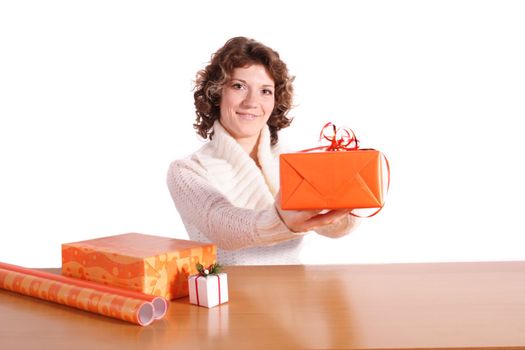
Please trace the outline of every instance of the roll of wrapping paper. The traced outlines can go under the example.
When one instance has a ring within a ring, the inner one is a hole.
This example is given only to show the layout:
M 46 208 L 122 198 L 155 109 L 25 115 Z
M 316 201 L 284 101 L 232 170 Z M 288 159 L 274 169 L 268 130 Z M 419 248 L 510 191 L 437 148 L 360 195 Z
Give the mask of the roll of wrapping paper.
M 89 281 L 73 278 L 46 272 L 39 270 L 30 269 L 19 266 L 6 263 L 0 261 L 0 268 L 1 268 L 48 279 L 52 279 L 60 282 L 69 283 L 73 283 L 77 286 L 85 288 L 89 288 L 105 292 L 116 294 L 127 297 L 144 300 L 152 303 L 154 308 L 154 319 L 161 319 L 167 313 L 168 303 L 165 298 L 151 295 L 139 292 L 111 286 Z
M 126 290 L 91 282 L 40 271 L 0 262 L 0 288 L 26 295 L 96 313 L 145 326 L 151 323 L 154 319 L 163 317 L 167 309 L 167 301 L 162 298 L 152 296 L 138 292 Z

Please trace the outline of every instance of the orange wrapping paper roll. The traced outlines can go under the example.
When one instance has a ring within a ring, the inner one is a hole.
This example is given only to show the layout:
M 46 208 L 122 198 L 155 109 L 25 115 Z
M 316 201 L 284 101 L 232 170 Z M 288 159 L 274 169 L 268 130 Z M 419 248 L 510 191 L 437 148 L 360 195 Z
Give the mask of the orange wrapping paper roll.
M 127 297 L 144 300 L 152 303 L 154 308 L 154 319 L 161 319 L 167 313 L 168 303 L 165 298 L 154 296 L 139 292 L 116 287 L 105 285 L 98 283 L 64 276 L 45 272 L 43 271 L 30 269 L 15 265 L 0 262 L 0 268 L 47 279 L 51 279 L 59 282 L 72 283 L 79 287 L 94 289 L 103 292 L 107 292 Z
M 79 285 L 75 279 L 71 278 L 66 281 L 56 279 L 54 274 L 31 270 L 32 273 L 20 272 L 26 269 L 12 265 L 0 263 L 0 288 L 41 299 L 114 318 L 144 326 L 150 324 L 154 319 L 154 308 L 152 303 L 143 299 L 134 298 L 113 293 L 108 288 L 106 292 L 104 286 L 100 286 L 96 289 L 85 287 L 85 284 Z

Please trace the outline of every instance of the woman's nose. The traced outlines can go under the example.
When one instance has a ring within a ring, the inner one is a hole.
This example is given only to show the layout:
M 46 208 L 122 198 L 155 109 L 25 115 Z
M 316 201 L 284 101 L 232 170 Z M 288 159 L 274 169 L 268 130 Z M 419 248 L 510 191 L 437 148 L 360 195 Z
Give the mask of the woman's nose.
M 254 92 L 252 91 L 248 91 L 243 100 L 243 104 L 244 106 L 252 108 L 257 106 L 257 100 Z

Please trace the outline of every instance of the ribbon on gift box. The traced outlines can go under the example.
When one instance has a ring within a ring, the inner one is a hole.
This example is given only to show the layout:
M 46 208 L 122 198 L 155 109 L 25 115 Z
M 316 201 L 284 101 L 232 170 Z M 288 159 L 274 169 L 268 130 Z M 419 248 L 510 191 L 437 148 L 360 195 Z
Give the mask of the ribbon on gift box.
M 211 275 L 217 276 L 218 280 L 218 304 L 221 305 L 221 297 L 220 278 L 219 274 L 222 270 L 222 266 L 217 263 L 213 263 L 206 269 L 201 263 L 197 263 L 196 268 L 199 273 L 195 279 L 195 289 L 196 293 L 197 305 L 200 306 L 199 294 L 198 285 L 198 280 L 201 276 L 206 278 Z
M 196 276 L 195 281 L 195 289 L 196 293 L 197 305 L 200 306 L 199 294 L 198 283 L 198 279 L 201 277 L 207 278 L 207 276 L 204 276 L 199 274 L 199 275 Z M 218 274 L 214 276 L 216 276 L 218 280 L 218 303 L 220 306 L 221 302 L 221 292 L 220 281 L 220 277 Z
M 352 129 L 344 127 L 337 128 L 335 124 L 328 122 L 323 127 L 320 132 L 319 141 L 326 140 L 330 142 L 330 145 L 316 147 L 298 151 L 301 152 L 308 152 L 320 150 L 325 151 L 347 151 L 370 150 L 375 150 L 371 148 L 365 148 L 363 149 L 359 147 L 359 141 Z M 381 153 L 382 157 L 384 158 L 387 170 L 387 187 L 386 191 L 388 192 L 390 185 L 390 168 L 388 160 L 385 155 Z M 369 218 L 378 214 L 384 208 L 384 201 L 380 208 L 371 214 L 366 216 L 361 216 L 351 212 L 350 215 L 362 218 Z M 327 134 L 327 130 L 331 129 L 333 134 Z
M 330 142 L 330 145 L 326 146 L 321 146 L 300 151 L 298 152 L 308 152 L 316 150 L 333 151 L 351 151 L 359 149 L 359 141 L 356 136 L 352 129 L 344 127 L 342 128 L 337 128 L 333 123 L 329 122 L 322 128 L 320 133 L 319 140 L 320 142 L 324 139 Z M 333 135 L 327 135 L 325 130 L 331 128 L 333 131 Z

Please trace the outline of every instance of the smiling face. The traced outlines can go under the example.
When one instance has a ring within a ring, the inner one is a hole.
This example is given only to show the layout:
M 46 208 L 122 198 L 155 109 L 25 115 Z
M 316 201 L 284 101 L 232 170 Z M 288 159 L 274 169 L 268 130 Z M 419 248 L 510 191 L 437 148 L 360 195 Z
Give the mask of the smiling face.
M 256 144 L 261 131 L 268 120 L 273 110 L 275 103 L 274 92 L 275 94 L 275 86 L 274 81 L 263 66 L 258 64 L 254 64 L 241 68 L 235 68 L 231 75 L 231 79 L 223 86 L 220 107 L 220 123 L 230 134 L 234 138 L 249 152 Z

